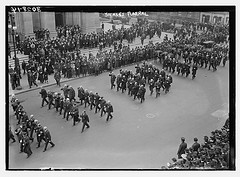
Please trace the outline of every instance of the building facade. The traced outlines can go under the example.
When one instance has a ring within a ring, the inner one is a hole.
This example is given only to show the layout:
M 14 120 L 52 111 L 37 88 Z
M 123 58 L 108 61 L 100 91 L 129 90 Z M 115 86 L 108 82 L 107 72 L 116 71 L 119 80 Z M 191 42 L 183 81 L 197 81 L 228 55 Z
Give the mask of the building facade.
M 81 28 L 83 33 L 87 33 L 95 31 L 98 31 L 100 28 L 99 13 L 95 13 L 75 12 L 18 12 L 10 14 L 12 15 L 11 19 L 9 14 L 9 17 L 8 24 L 14 24 L 15 27 L 16 25 L 16 31 L 20 36 L 21 40 L 25 36 L 29 36 L 33 37 L 35 36 L 34 31 L 41 29 L 48 29 L 50 32 L 50 37 L 55 37 L 57 33 L 56 32 L 56 27 L 58 26 L 71 25 L 79 25 Z M 8 33 L 10 43 L 12 40 L 11 35 L 11 31 L 10 29 Z
M 199 22 L 200 16 L 200 12 L 149 12 L 149 17 L 154 20 L 157 20 L 162 22 L 173 23 L 182 24 L 183 21 Z
M 201 12 L 200 17 L 200 22 L 205 23 L 210 23 L 214 24 L 218 23 L 226 25 L 229 24 L 229 12 Z

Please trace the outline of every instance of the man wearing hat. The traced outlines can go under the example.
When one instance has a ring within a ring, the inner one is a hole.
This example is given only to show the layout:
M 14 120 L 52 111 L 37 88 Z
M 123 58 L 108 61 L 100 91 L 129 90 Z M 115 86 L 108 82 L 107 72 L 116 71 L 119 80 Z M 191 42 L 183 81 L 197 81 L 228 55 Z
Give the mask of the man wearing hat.
M 79 115 L 79 109 L 78 109 L 76 104 L 73 104 L 73 108 L 72 109 L 71 114 L 73 117 L 73 125 L 74 127 L 76 122 L 80 122 Z
M 185 139 L 183 136 L 181 139 L 181 143 L 179 147 L 177 152 L 178 158 L 179 159 L 183 158 L 180 156 L 185 153 L 185 149 L 187 148 L 187 143 L 185 143 Z
M 78 96 L 82 106 L 83 103 L 84 97 L 84 90 L 82 86 L 81 86 L 79 87 L 78 88 Z
M 30 157 L 32 153 L 30 145 L 30 141 L 28 136 L 27 133 L 23 133 L 23 140 L 22 138 L 23 144 L 23 153 L 24 151 L 27 155 L 27 159 L 28 158 Z
M 109 116 L 111 120 L 113 116 L 112 117 L 113 107 L 110 102 L 109 100 L 107 103 L 106 109 L 107 115 L 107 117 L 106 121 L 110 120 L 109 119 Z
M 198 138 L 194 138 L 194 144 L 192 146 L 193 151 L 198 151 L 199 147 L 200 149 L 200 144 L 198 142 Z
M 54 105 L 53 100 L 54 102 L 53 93 L 53 92 L 48 91 L 47 95 L 48 99 L 48 103 L 49 101 L 48 106 L 49 111 L 51 109 L 51 105 L 55 106 Z
M 49 142 L 53 148 L 55 145 L 51 140 L 51 135 L 49 131 L 45 125 L 44 129 L 44 133 L 45 143 L 46 141 L 45 147 L 43 151 L 44 153 L 46 150 Z
M 111 77 L 110 82 L 111 80 L 111 90 L 114 86 L 115 89 L 115 83 L 114 85 L 116 78 L 116 77 L 114 73 L 112 72 L 110 72 L 109 76 Z
M 67 98 L 64 106 L 64 113 L 63 120 L 66 116 L 66 120 L 68 121 L 69 113 L 72 108 L 72 103 L 71 103 L 69 98 Z
M 89 118 L 87 114 L 86 115 L 86 111 L 85 109 L 80 117 L 82 117 L 82 122 L 83 124 L 81 134 L 84 130 L 85 126 L 87 126 L 87 128 L 90 128 L 89 123 L 88 125 L 89 119 Z
M 35 148 L 39 148 L 40 147 L 40 143 L 42 142 L 43 139 L 45 142 L 44 136 L 44 132 L 43 128 L 39 122 L 37 121 L 39 120 L 35 120 L 34 123 L 36 124 L 36 128 L 35 132 L 36 130 L 37 142 L 37 147 Z

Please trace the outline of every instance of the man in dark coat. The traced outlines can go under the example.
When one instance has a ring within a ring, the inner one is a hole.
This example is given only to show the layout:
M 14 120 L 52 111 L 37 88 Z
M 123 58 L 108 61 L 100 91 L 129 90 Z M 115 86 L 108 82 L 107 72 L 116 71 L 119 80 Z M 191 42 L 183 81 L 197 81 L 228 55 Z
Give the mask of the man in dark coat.
M 73 86 L 69 86 L 69 92 L 68 90 L 69 96 L 70 101 L 75 100 L 75 90 L 71 87 Z
M 49 101 L 48 106 L 49 111 L 50 110 L 52 105 L 54 106 L 53 100 L 54 102 L 53 92 L 48 91 L 47 95 L 48 99 L 48 103 Z
M 45 147 L 43 151 L 44 153 L 47 149 L 48 143 L 50 143 L 53 148 L 55 145 L 51 140 L 51 135 L 48 129 L 46 128 L 48 127 L 44 127 L 44 138 L 46 142 Z
M 85 109 L 80 117 L 82 118 L 82 122 L 83 124 L 81 134 L 84 130 L 85 126 L 87 126 L 87 128 L 90 128 L 89 123 L 88 125 L 89 119 L 88 114 L 87 116 Z
M 41 107 L 45 106 L 44 105 L 44 101 L 45 102 L 48 104 L 49 103 L 46 98 L 47 98 L 47 94 L 46 90 L 41 87 L 41 91 L 38 93 L 40 93 L 42 98 L 42 102 Z
M 197 69 L 197 65 L 194 64 L 192 68 L 192 78 L 193 80 L 196 76 L 196 72 L 198 68 Z
M 181 139 L 181 143 L 177 152 L 178 158 L 179 159 L 183 158 L 180 156 L 185 153 L 185 149 L 187 148 L 187 143 L 185 143 L 185 139 L 183 136 Z
M 78 86 L 78 97 L 81 103 L 82 106 L 84 99 L 84 90 L 81 85 L 79 88 Z
M 23 74 L 27 73 L 26 72 L 26 64 L 24 59 L 22 63 L 22 68 L 24 72 Z
M 107 115 L 107 117 L 106 121 L 110 120 L 109 119 L 109 116 L 111 120 L 113 116 L 112 117 L 113 107 L 110 102 L 109 100 L 107 103 L 106 109 Z
M 67 98 L 64 106 L 64 114 L 63 119 L 66 117 L 67 122 L 69 117 L 69 112 L 71 111 L 72 107 L 72 103 L 71 103 L 69 98 Z
M 193 151 L 198 151 L 199 147 L 200 149 L 200 144 L 198 143 L 198 139 L 196 138 L 194 138 L 194 144 L 192 146 Z
M 115 83 L 114 85 L 116 78 L 116 77 L 114 73 L 112 72 L 108 75 L 112 78 L 110 79 L 111 85 L 111 90 L 114 86 L 115 89 Z
M 36 148 L 39 148 L 42 141 L 43 139 L 45 142 L 44 136 L 44 132 L 43 128 L 37 120 L 34 121 L 37 126 L 36 127 L 36 132 L 37 140 L 38 144 Z
M 23 153 L 24 151 L 27 155 L 27 159 L 28 158 L 30 157 L 32 153 L 30 145 L 30 141 L 29 138 L 25 132 L 23 135 L 23 141 L 22 139 L 23 143 Z
M 79 115 L 79 109 L 78 109 L 76 104 L 74 104 L 72 110 L 71 109 L 71 114 L 73 118 L 73 125 L 74 127 L 76 122 L 80 122 Z

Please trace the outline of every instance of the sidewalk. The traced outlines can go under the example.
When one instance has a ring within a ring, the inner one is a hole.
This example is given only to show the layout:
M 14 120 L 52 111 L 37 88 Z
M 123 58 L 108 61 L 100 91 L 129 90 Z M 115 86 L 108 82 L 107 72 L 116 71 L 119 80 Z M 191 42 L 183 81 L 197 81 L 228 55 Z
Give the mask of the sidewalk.
M 41 83 L 37 80 L 38 87 L 37 88 L 34 84 L 30 90 L 27 78 L 27 74 L 23 75 L 23 71 L 21 71 L 22 73 L 22 78 L 20 81 L 20 85 L 21 83 L 22 90 L 12 90 L 11 84 L 10 81 L 10 75 L 8 80 L 9 84 L 9 96 L 13 94 L 15 94 L 15 95 L 30 91 L 35 90 L 40 88 L 40 86 L 47 87 L 56 84 L 56 82 L 53 74 L 48 76 L 48 83 Z M 172 38 L 172 34 L 162 32 L 162 35 L 160 40 L 156 34 L 151 40 L 153 43 L 160 42 L 162 41 L 165 34 L 168 34 L 169 38 Z M 91 49 L 81 49 L 81 51 L 83 54 L 87 54 L 87 56 L 90 51 L 94 54 L 92 55 L 96 55 L 99 48 L 95 48 Z M 137 46 L 141 46 L 141 42 L 140 38 L 136 38 L 134 42 L 130 44 L 130 48 L 134 48 Z M 68 78 L 70 79 L 65 78 L 61 78 L 61 84 L 69 81 L 79 79 L 78 77 L 76 78 Z M 17 54 L 17 57 L 28 60 L 28 56 L 19 54 Z M 148 44 L 150 40 L 149 39 L 149 35 L 144 41 L 144 45 Z M 113 51 L 113 46 L 111 47 L 106 47 L 104 50 L 110 51 L 108 50 L 112 49 Z M 127 40 L 123 40 L 123 44 L 128 45 L 128 44 Z M 111 24 L 110 23 L 107 27 L 109 28 Z M 120 24 L 119 27 L 121 26 Z

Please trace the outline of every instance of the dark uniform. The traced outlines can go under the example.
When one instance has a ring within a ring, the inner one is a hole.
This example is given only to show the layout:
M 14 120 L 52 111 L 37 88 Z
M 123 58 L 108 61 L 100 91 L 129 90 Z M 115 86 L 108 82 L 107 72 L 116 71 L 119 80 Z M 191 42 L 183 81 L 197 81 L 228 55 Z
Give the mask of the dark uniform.
M 44 131 L 42 126 L 36 121 L 35 122 L 37 125 L 35 132 L 36 131 L 37 140 L 38 144 L 36 148 L 39 148 L 42 141 L 43 139 L 45 142 L 44 135 Z
M 85 109 L 87 104 L 90 105 L 89 100 L 89 92 L 87 90 L 87 88 L 84 92 L 84 101 Z
M 196 73 L 197 69 L 198 69 L 196 65 L 193 65 L 192 70 L 192 78 L 193 80 L 196 76 Z
M 107 104 L 106 110 L 107 114 L 107 118 L 106 120 L 107 122 L 109 120 L 109 116 L 111 120 L 113 116 L 112 117 L 113 107 L 109 101 Z
M 79 87 L 78 90 L 78 97 L 81 103 L 82 106 L 84 99 L 84 89 L 81 87 Z
M 155 84 L 152 78 L 149 83 L 150 96 L 151 95 L 152 95 L 154 87 L 154 83 Z
M 70 112 L 72 108 L 72 104 L 69 100 L 69 98 L 67 98 L 64 106 L 64 114 L 63 119 L 66 117 L 67 122 L 69 117 L 69 112 Z
M 91 91 L 89 95 L 90 106 L 90 110 L 92 110 L 92 107 L 95 106 L 94 102 L 94 98 L 95 98 L 93 93 Z
M 74 127 L 76 122 L 80 122 L 79 115 L 79 110 L 76 105 L 75 103 L 74 106 L 72 109 L 71 114 L 73 118 L 73 125 Z
M 46 127 L 44 127 L 44 135 L 45 143 L 46 141 L 45 147 L 43 151 L 44 153 L 47 149 L 48 143 L 50 143 L 52 147 L 53 147 L 56 145 L 52 142 L 51 137 L 49 130 L 48 131 Z
M 181 140 L 182 141 L 179 147 L 177 152 L 178 158 L 179 159 L 183 158 L 180 156 L 185 153 L 185 149 L 187 148 L 187 144 L 185 142 L 185 138 L 182 137 Z
M 139 94 L 138 92 L 139 96 L 139 97 L 141 101 L 141 104 L 144 100 L 145 102 L 145 94 L 146 90 L 144 86 L 142 84 L 139 89 Z
M 100 110 L 101 113 L 100 114 L 102 118 L 103 112 L 106 113 L 105 109 L 106 105 L 106 100 L 102 97 L 101 96 L 100 104 L 100 108 L 101 112 Z
M 82 127 L 82 131 L 80 132 L 83 132 L 86 125 L 88 129 L 89 127 L 90 129 L 89 123 L 88 125 L 89 119 L 89 118 L 87 114 L 86 115 L 86 111 L 83 111 L 82 115 L 80 116 L 82 119 L 83 126 Z
M 49 103 L 48 104 L 48 109 L 50 110 L 51 109 L 51 105 L 55 106 L 54 105 L 53 100 L 54 102 L 53 92 L 50 92 L 49 90 L 48 95 L 47 93 Z
M 30 140 L 28 136 L 26 135 L 28 134 L 24 134 L 23 137 L 23 141 L 22 139 L 23 143 L 23 153 L 24 151 L 27 155 L 27 158 L 31 156 L 32 153 L 30 145 Z
M 157 80 L 156 84 L 155 82 L 156 95 L 156 99 L 158 96 L 159 94 L 160 96 L 160 92 L 161 84 L 160 80 Z

